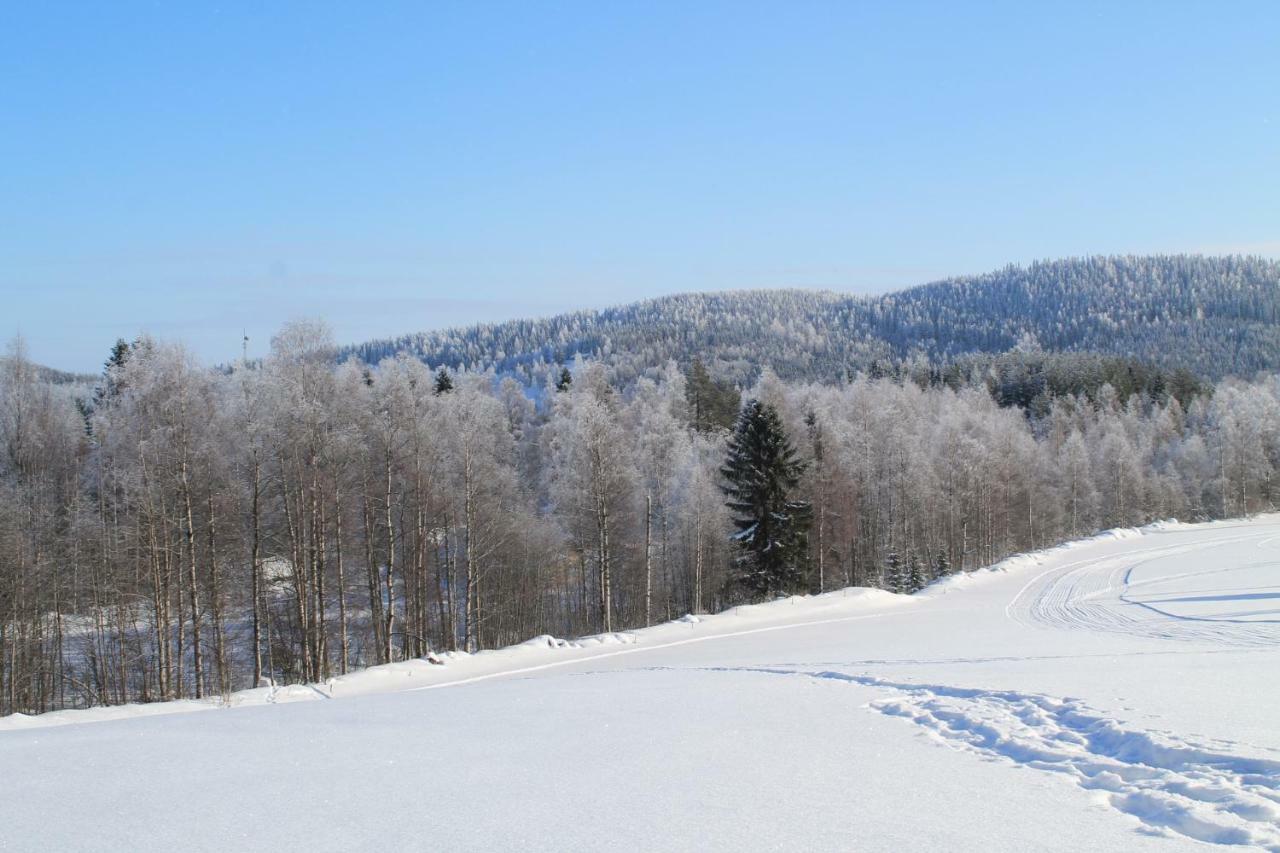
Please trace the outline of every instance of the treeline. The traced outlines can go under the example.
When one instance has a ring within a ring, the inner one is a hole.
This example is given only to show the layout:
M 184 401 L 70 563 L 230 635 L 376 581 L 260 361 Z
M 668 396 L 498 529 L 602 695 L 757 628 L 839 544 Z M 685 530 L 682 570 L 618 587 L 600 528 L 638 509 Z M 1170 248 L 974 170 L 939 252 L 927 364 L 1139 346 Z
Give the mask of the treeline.
M 1171 517 L 1194 519 L 1238 515 L 1274 506 L 1280 451 L 1280 383 L 1275 378 L 1195 390 L 1182 401 L 1170 389 L 1122 394 L 1106 383 L 1086 393 L 1044 396 L 1037 406 L 1000 405 L 989 364 L 962 382 L 860 374 L 834 384 L 786 381 L 767 370 L 741 395 L 781 466 L 768 487 L 780 514 L 803 521 L 804 530 L 783 531 L 788 564 L 769 569 L 777 583 L 744 583 L 744 542 L 761 539 L 739 511 L 752 492 L 728 472 L 757 471 L 744 438 L 727 429 L 744 406 L 734 386 L 696 364 L 618 376 L 603 363 L 581 360 L 549 377 L 540 395 L 492 372 L 433 370 L 411 357 L 335 365 L 335 346 L 322 326 L 302 323 L 283 329 L 263 363 L 215 371 L 197 364 L 181 347 L 144 340 L 115 349 L 95 392 L 86 399 L 38 374 L 17 347 L 0 366 L 0 713 L 219 694 L 265 682 L 317 681 L 360 667 L 448 649 L 489 649 L 546 632 L 566 636 L 628 628 L 733 604 L 758 591 L 819 591 L 853 583 L 912 589 L 939 573 L 967 569 L 1103 528 Z
M 1122 403 L 1135 395 L 1157 399 L 1174 398 L 1185 408 L 1195 397 L 1211 393 L 1212 386 L 1184 368 L 1166 368 L 1131 357 L 1102 355 L 1095 353 L 1060 353 L 1043 351 L 1033 342 L 1024 341 L 1023 345 L 1004 353 L 967 355 L 938 366 L 918 355 L 909 360 L 878 360 L 873 362 L 866 373 L 872 378 L 908 379 L 921 386 L 944 385 L 954 390 L 982 384 L 1002 406 L 1016 406 L 1041 416 L 1047 413 L 1053 400 L 1063 397 L 1084 397 L 1095 403 L 1102 388 L 1108 387 Z
M 1280 263 L 1263 257 L 1171 255 L 1076 258 L 1009 267 L 981 276 L 955 278 L 879 296 L 859 296 L 807 290 L 766 290 L 676 295 L 603 310 L 413 334 L 352 346 L 342 352 L 371 363 L 402 353 L 451 369 L 494 370 L 540 387 L 576 354 L 606 364 L 621 387 L 671 358 L 686 363 L 697 356 L 715 374 L 739 383 L 749 382 L 767 365 L 788 381 L 843 381 L 877 363 L 922 361 L 942 367 L 971 355 L 1003 353 L 1027 341 L 1051 351 L 1123 356 L 1169 369 L 1182 368 L 1215 381 L 1229 374 L 1251 379 L 1257 371 L 1280 369 Z

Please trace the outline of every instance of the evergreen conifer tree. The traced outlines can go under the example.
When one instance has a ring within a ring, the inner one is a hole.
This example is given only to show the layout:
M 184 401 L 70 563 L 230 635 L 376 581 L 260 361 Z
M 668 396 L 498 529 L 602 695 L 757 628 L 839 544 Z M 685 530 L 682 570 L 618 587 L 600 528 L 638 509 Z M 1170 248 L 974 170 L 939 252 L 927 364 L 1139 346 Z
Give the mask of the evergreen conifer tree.
M 742 411 L 728 445 L 728 458 L 721 471 L 727 482 L 723 488 L 736 530 L 732 537 L 738 549 L 734 562 L 737 583 L 756 596 L 768 596 L 803 588 L 807 538 L 812 513 L 809 503 L 793 499 L 805 467 L 787 436 L 777 410 L 752 399 Z
M 907 574 L 907 587 L 903 592 L 912 593 L 917 592 L 926 586 L 928 581 L 926 577 L 924 568 L 920 559 L 914 552 L 910 552 L 908 557 Z
M 935 579 L 944 577 L 950 575 L 952 571 L 948 558 L 944 550 L 940 549 L 934 558 L 932 567 L 933 575 Z
M 445 367 L 441 367 L 436 374 L 434 392 L 437 397 L 453 390 L 454 384 L 451 376 Z
M 883 574 L 885 587 L 889 592 L 903 593 L 906 581 L 900 557 L 896 550 L 890 550 L 886 556 L 885 568 Z
M 568 367 L 563 367 L 559 377 L 556 383 L 556 391 L 559 393 L 566 392 L 571 388 L 573 377 Z
M 732 428 L 735 423 L 741 403 L 741 395 L 732 385 L 712 379 L 701 359 L 695 359 L 686 374 L 686 395 L 694 428 L 701 432 Z
M 123 388 L 123 369 L 132 351 L 131 345 L 122 339 L 118 339 L 111 351 L 109 358 L 105 361 L 102 381 L 95 389 L 95 403 L 100 404 L 105 400 L 115 397 Z

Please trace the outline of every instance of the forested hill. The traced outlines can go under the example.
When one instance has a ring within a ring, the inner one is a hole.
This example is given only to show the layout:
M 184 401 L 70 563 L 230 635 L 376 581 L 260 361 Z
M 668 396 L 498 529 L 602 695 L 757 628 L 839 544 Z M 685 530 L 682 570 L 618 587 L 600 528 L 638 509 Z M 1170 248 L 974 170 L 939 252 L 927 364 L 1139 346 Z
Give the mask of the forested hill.
M 434 365 L 515 373 L 531 384 L 544 382 L 549 370 L 579 353 L 609 362 L 622 382 L 670 359 L 685 363 L 698 356 L 722 377 L 745 380 L 766 364 L 788 379 L 834 380 L 883 360 L 899 361 L 919 354 L 938 364 L 972 353 L 1005 351 L 1022 344 L 1053 351 L 1092 352 L 1133 357 L 1167 367 L 1184 367 L 1210 379 L 1280 368 L 1280 263 L 1262 258 L 1178 256 L 1090 257 L 1014 266 L 980 276 L 949 279 L 881 296 L 861 297 L 821 291 L 765 290 L 675 295 L 614 308 L 416 334 L 351 346 L 343 354 L 372 362 L 403 351 Z
M 79 386 L 90 388 L 100 379 L 97 375 L 69 372 L 26 361 L 24 356 L 23 363 L 24 367 L 33 371 L 35 380 L 53 385 Z M 11 361 L 11 356 L 0 355 L 0 371 L 7 370 Z

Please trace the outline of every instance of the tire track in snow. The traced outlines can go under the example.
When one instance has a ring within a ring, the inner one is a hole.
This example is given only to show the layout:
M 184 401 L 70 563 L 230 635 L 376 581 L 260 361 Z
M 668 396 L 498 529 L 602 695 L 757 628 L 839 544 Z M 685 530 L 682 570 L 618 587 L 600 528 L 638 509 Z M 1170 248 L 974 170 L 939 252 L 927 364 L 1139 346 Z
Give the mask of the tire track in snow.
M 1100 794 L 1111 807 L 1138 820 L 1147 832 L 1180 835 L 1206 843 L 1249 846 L 1280 853 L 1280 760 L 1247 756 L 1230 750 L 1239 746 L 1226 740 L 1211 747 L 1185 741 L 1173 735 L 1129 728 L 1074 699 L 1019 692 L 897 682 L 836 671 L 712 666 L 704 671 L 748 672 L 835 681 L 888 691 L 894 695 L 870 702 L 867 706 L 885 715 L 909 720 L 946 745 L 1042 771 L 1061 774 L 1086 790 Z

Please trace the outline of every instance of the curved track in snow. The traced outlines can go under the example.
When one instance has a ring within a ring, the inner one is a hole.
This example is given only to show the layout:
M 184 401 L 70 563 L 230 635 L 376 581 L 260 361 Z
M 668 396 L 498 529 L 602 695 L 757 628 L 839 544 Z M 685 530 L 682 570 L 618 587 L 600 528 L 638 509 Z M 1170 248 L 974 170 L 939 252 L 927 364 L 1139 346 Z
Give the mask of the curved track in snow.
M 1257 576 L 1269 573 L 1271 584 L 1280 580 L 1280 538 L 1272 531 L 1240 532 L 1227 528 L 1210 541 L 1172 541 L 1118 554 L 1075 561 L 1040 574 L 1024 587 L 1007 608 L 1007 614 L 1021 623 L 1033 626 L 1125 634 L 1135 636 L 1232 647 L 1280 646 L 1280 585 L 1260 585 Z

